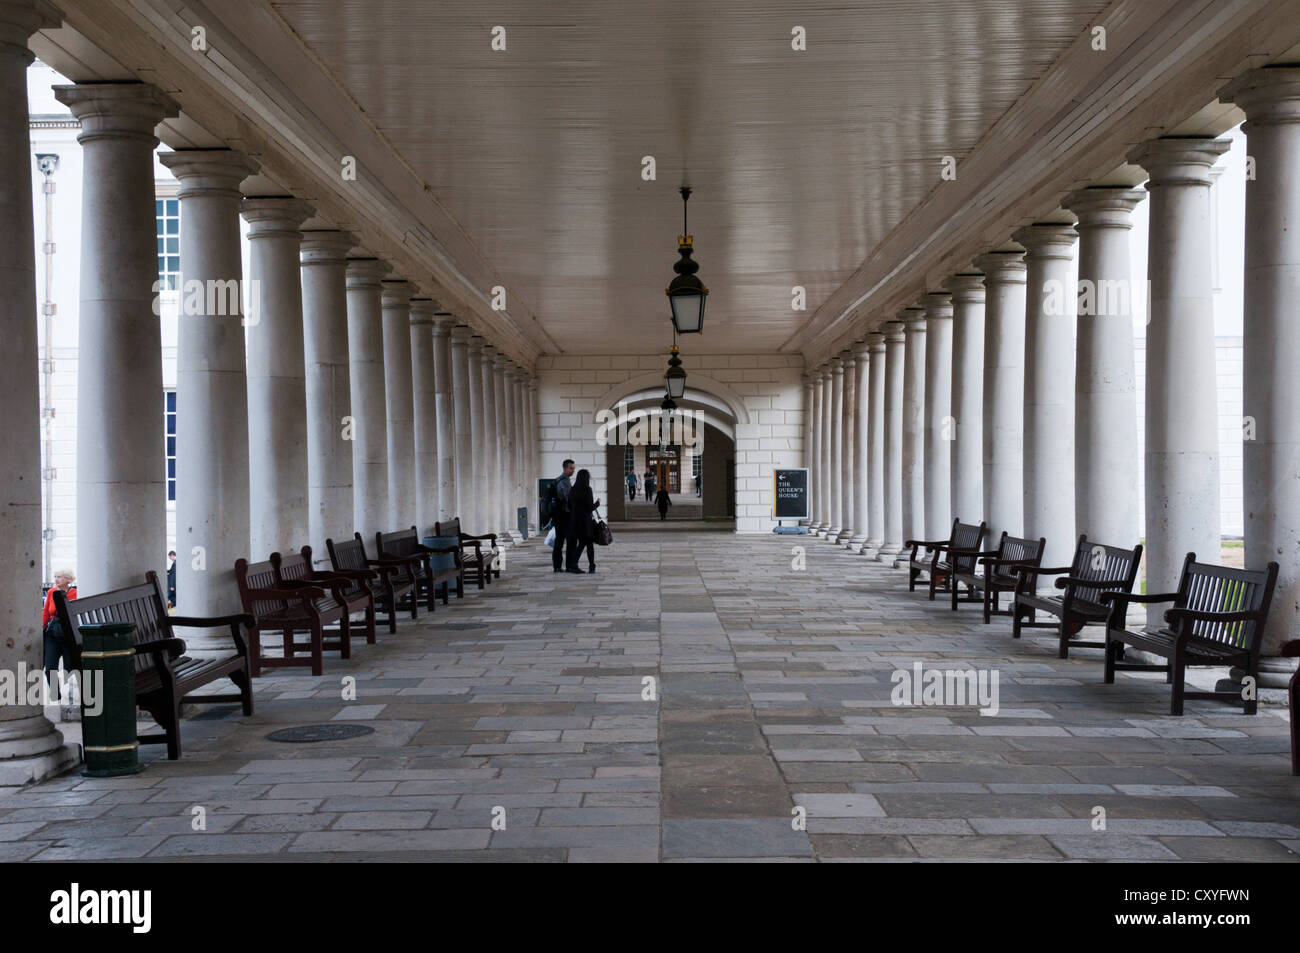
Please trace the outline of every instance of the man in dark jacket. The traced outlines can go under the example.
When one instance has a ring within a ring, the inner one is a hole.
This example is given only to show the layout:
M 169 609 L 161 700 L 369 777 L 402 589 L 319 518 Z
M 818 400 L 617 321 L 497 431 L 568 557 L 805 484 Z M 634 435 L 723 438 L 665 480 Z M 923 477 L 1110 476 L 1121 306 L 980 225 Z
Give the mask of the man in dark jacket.
M 553 572 L 561 572 L 565 568 L 563 563 L 570 520 L 569 499 L 571 488 L 571 478 L 575 469 L 575 462 L 571 459 L 566 459 L 563 463 L 561 475 L 556 480 L 550 515 L 551 522 L 556 531 L 555 544 L 552 550 Z

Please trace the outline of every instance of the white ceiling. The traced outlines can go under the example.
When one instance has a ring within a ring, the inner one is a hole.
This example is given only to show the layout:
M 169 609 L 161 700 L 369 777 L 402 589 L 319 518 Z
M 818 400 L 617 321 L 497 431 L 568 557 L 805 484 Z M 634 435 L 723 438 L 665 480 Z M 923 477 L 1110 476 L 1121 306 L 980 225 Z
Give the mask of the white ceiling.
M 992 124 L 1092 22 L 1104 0 L 940 0 L 860 3 L 716 2 L 621 0 L 539 4 L 534 0 L 503 0 L 492 4 L 407 0 L 272 0 L 272 4 L 436 195 L 564 351 L 643 351 L 663 348 L 668 334 L 666 296 L 681 218 L 678 185 L 692 185 L 691 221 L 702 278 L 711 289 L 703 340 L 691 340 L 692 351 L 776 350 L 900 220 L 937 183 L 942 155 L 964 156 Z M 791 310 L 791 288 L 807 288 L 808 312 Z M 507 50 L 494 53 L 490 45 L 494 25 L 505 26 Z M 657 181 L 642 181 L 642 156 L 656 158 Z M 792 28 L 806 28 L 807 51 L 791 50 Z

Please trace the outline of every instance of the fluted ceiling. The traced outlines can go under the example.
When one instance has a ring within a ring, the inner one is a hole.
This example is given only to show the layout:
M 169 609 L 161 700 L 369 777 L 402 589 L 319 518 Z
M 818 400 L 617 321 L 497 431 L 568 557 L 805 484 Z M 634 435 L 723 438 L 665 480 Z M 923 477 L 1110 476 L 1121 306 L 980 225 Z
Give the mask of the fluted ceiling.
M 705 335 L 689 343 L 693 351 L 774 350 L 785 344 L 909 211 L 939 185 L 942 156 L 962 158 L 1108 5 L 1100 0 L 878 0 L 863 2 L 624 0 L 453 2 L 442 0 L 270 0 L 272 5 L 422 180 L 500 275 L 510 297 L 534 314 L 557 348 L 567 351 L 646 351 L 664 347 L 669 333 L 665 295 L 681 221 L 680 184 L 694 187 L 689 216 L 702 278 L 711 289 Z M 807 311 L 791 308 L 794 285 L 807 289 Z M 492 50 L 494 26 L 505 27 L 505 51 Z M 642 179 L 644 156 L 655 157 L 656 180 Z M 796 26 L 806 32 L 806 51 L 791 49 Z

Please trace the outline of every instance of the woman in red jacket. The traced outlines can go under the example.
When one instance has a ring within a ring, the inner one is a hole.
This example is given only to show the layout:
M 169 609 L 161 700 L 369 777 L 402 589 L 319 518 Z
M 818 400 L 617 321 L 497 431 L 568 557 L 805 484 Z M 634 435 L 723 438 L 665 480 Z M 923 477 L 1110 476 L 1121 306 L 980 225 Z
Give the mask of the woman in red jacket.
M 61 661 L 70 665 L 64 633 L 54 605 L 54 590 L 63 590 L 69 599 L 76 599 L 77 591 L 74 585 L 75 576 L 71 570 L 56 571 L 54 579 L 55 585 L 46 595 L 42 619 L 44 650 L 44 669 L 46 680 L 50 687 L 51 697 L 58 701 L 60 694 L 58 678 L 53 673 L 57 672 Z

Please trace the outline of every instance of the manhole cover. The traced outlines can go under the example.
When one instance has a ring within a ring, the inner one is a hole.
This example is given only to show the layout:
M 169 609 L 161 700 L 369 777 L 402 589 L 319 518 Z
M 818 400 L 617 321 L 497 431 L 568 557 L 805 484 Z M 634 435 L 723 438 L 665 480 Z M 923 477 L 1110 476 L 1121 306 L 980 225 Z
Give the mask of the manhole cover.
M 300 726 L 278 730 L 266 735 L 267 739 L 278 742 L 316 742 L 348 739 L 372 734 L 374 729 L 368 726 L 344 723 L 331 723 Z

